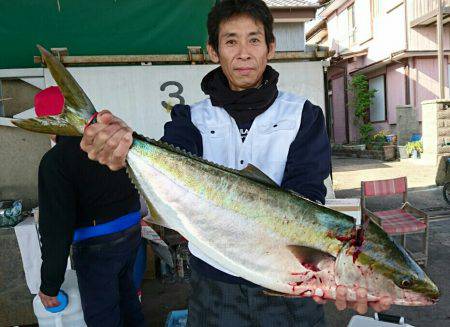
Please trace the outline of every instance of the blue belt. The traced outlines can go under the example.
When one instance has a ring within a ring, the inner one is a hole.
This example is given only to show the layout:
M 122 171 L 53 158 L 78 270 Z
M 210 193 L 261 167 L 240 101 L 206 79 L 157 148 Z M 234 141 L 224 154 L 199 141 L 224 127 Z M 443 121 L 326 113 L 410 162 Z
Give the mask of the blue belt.
M 111 221 L 106 223 L 88 227 L 79 228 L 75 230 L 74 234 L 73 243 L 79 242 L 89 238 L 101 236 L 118 232 L 122 231 L 136 224 L 140 221 L 141 217 L 140 213 L 141 212 L 137 211 L 115 219 Z

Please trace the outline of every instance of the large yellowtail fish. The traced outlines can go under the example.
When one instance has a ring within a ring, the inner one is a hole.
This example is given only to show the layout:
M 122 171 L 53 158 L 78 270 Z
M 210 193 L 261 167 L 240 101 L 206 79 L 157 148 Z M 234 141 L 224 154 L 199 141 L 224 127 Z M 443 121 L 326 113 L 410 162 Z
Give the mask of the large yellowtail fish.
M 378 225 L 370 222 L 364 230 L 356 228 L 353 218 L 310 201 L 294 193 L 279 187 L 255 167 L 250 166 L 241 171 L 226 168 L 204 160 L 167 144 L 136 135 L 127 157 L 127 167 L 131 178 L 146 200 L 155 218 L 161 224 L 176 230 L 216 262 L 235 274 L 267 289 L 273 293 L 289 296 L 320 296 L 326 299 L 335 299 L 337 285 L 346 285 L 349 289 L 349 299 L 355 299 L 355 287 L 367 288 L 369 301 L 375 301 L 385 295 L 390 295 L 397 305 L 427 305 L 435 303 L 440 295 L 436 286 L 405 250 L 392 241 Z M 31 131 L 63 135 L 81 135 L 85 127 L 96 113 L 95 108 L 79 85 L 61 63 L 43 48 L 39 47 L 46 64 L 65 97 L 65 107 L 61 115 L 13 121 L 15 125 Z

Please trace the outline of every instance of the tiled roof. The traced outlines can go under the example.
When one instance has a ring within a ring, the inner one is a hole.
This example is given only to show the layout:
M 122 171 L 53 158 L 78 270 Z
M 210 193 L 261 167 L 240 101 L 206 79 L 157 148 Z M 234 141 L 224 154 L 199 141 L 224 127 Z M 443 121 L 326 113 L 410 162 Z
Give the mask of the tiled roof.
M 267 5 L 272 8 L 275 7 L 305 7 L 318 6 L 318 1 L 316 0 L 264 0 Z

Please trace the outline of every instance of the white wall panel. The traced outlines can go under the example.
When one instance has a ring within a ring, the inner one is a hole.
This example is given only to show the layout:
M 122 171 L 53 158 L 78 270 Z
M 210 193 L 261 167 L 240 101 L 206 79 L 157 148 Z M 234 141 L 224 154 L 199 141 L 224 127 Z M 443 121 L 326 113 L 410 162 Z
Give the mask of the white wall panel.
M 199 87 L 202 79 L 208 72 L 216 67 L 215 65 L 165 65 L 163 66 L 130 66 L 78 67 L 68 68 L 89 97 L 98 111 L 107 108 L 123 119 L 137 132 L 153 138 L 158 138 L 162 136 L 164 123 L 170 119 L 170 115 L 162 105 L 162 100 L 173 105 L 180 102 L 180 97 L 188 104 L 192 104 L 206 97 Z M 324 95 L 322 66 L 321 62 L 292 62 L 288 63 L 275 63 L 271 65 L 280 72 L 279 89 L 292 92 L 306 96 L 314 103 L 324 108 Z M 55 85 L 55 84 L 47 68 L 45 74 L 46 86 Z

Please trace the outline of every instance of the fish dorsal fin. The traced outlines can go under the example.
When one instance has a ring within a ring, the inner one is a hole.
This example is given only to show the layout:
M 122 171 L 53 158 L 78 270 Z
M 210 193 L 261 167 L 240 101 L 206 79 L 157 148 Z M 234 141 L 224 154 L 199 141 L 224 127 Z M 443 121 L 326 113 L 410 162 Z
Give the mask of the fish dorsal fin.
M 163 141 L 159 141 L 146 137 L 135 132 L 133 134 L 133 138 L 140 141 L 147 142 L 170 151 L 176 153 L 183 155 L 192 159 L 209 165 L 227 172 L 235 174 L 249 179 L 254 181 L 268 186 L 273 187 L 279 188 L 279 185 L 277 184 L 261 171 L 253 165 L 248 165 L 244 170 L 238 170 L 221 165 L 202 158 L 187 151 Z M 245 170 L 250 166 L 251 166 L 249 170 Z M 255 173 L 256 170 L 259 173 Z
M 251 164 L 248 164 L 245 168 L 239 171 L 240 174 L 247 177 L 260 182 L 264 184 L 267 184 L 273 186 L 278 186 L 278 184 L 269 177 L 263 172 L 255 166 Z

